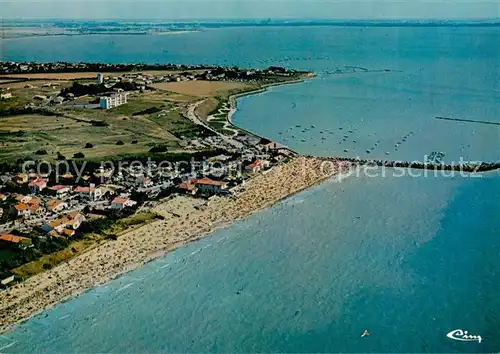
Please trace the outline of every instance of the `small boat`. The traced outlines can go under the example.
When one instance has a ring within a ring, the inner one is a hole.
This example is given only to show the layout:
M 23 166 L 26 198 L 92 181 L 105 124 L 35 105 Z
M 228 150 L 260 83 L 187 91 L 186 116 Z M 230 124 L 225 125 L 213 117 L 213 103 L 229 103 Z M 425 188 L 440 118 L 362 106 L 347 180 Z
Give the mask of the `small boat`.
M 387 152 L 384 154 L 388 155 L 391 153 Z
M 302 139 L 301 142 L 306 142 L 306 140 L 304 139 Z
M 370 334 L 366 329 L 361 336 L 362 338 L 365 337 L 369 336 Z
M 311 128 L 315 128 L 315 125 L 311 125 Z
M 344 152 L 348 153 L 346 152 L 350 151 L 348 149 L 344 149 Z
M 370 150 L 366 150 L 366 154 L 367 152 L 368 154 L 372 152 Z

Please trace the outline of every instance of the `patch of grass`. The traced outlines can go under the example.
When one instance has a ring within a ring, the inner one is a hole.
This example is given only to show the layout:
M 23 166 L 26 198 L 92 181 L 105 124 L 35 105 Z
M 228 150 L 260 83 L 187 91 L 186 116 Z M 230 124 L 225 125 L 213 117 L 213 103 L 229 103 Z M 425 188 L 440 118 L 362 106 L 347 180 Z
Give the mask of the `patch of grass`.
M 222 129 L 220 132 L 224 134 L 229 136 L 233 136 L 235 134 L 234 131 L 226 129 Z
M 213 120 L 212 120 L 208 122 L 210 126 L 217 130 L 222 130 L 225 124 L 224 122 Z
M 153 107 L 146 109 L 132 114 L 133 116 L 142 115 L 147 115 L 157 113 L 162 111 L 164 109 L 161 107 Z
M 87 251 L 90 248 L 97 244 L 102 238 L 97 239 L 95 238 L 87 238 L 82 240 L 73 242 L 65 249 L 51 254 L 45 255 L 34 261 L 25 264 L 12 270 L 12 273 L 21 277 L 24 279 L 40 273 L 47 269 L 51 269 L 59 264 Z

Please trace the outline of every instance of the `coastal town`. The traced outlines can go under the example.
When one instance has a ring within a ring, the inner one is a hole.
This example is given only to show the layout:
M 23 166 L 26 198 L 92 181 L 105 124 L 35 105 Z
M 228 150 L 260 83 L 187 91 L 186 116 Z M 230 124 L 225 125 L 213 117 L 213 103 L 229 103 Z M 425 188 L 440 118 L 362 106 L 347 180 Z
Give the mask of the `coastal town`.
M 26 134 L 14 130 L 8 123 L 22 121 L 23 117 L 47 120 L 54 116 L 67 121 L 78 121 L 96 130 L 105 129 L 117 123 L 97 117 L 124 109 L 119 116 L 121 120 L 145 117 L 170 118 L 169 111 L 149 105 L 149 99 L 166 84 L 168 88 L 161 98 L 174 99 L 171 110 L 179 110 L 182 118 L 195 133 L 176 135 L 175 147 L 158 139 L 144 144 L 148 150 L 138 152 L 134 150 L 140 137 L 134 134 L 127 145 L 132 149 L 109 159 L 89 159 L 87 151 L 95 151 L 100 142 L 87 142 L 81 151 L 70 154 L 61 151 L 67 144 L 51 148 L 49 143 L 42 144 L 40 138 L 31 155 L 5 156 L 0 173 L 0 280 L 1 288 L 8 288 L 37 274 L 48 270 L 103 242 L 117 239 L 123 232 L 155 221 L 162 216 L 150 211 L 165 201 L 183 195 L 195 201 L 197 208 L 205 208 L 213 198 L 233 198 L 246 189 L 247 182 L 257 175 L 264 175 L 293 159 L 297 155 L 285 146 L 242 130 L 232 125 L 230 118 L 235 109 L 232 96 L 261 89 L 267 85 L 303 79 L 309 74 L 277 67 L 260 70 L 215 67 L 170 65 L 157 66 L 69 63 L 26 63 L 2 62 L 0 66 L 3 126 L 0 132 L 4 138 L 1 150 L 24 153 L 23 145 L 16 145 Z M 193 85 L 192 99 L 177 98 L 185 88 L 177 84 Z M 196 91 L 217 84 L 216 99 L 204 92 L 198 95 Z M 125 137 L 108 149 L 125 146 Z M 74 246 L 83 242 L 86 246 L 81 250 Z M 209 107 L 199 108 L 208 101 Z
M 286 146 L 233 125 L 231 118 L 236 110 L 236 97 L 264 91 L 268 86 L 300 82 L 314 75 L 278 67 L 263 69 L 170 65 L 139 65 L 67 63 L 9 63 L 0 63 L 0 138 L 0 330 L 5 329 L 63 300 L 67 299 L 188 243 L 199 239 L 224 226 L 332 177 L 341 179 L 358 167 L 369 166 L 480 172 L 500 168 L 498 163 L 447 165 L 441 163 L 442 154 L 436 153 L 423 163 L 415 163 L 342 157 L 301 156 Z M 297 125 L 288 129 L 304 130 L 315 129 Z
M 106 281 L 189 242 L 205 236 L 217 229 L 267 207 L 328 178 L 348 173 L 350 163 L 336 161 L 325 163 L 319 159 L 300 157 L 288 147 L 232 125 L 231 117 L 236 110 L 236 97 L 265 90 L 267 86 L 299 82 L 309 78 L 314 74 L 277 67 L 263 69 L 170 65 L 136 65 L 49 63 L 10 63 L 0 63 L 0 120 L 0 253 L 0 330 L 5 329 L 60 301 Z

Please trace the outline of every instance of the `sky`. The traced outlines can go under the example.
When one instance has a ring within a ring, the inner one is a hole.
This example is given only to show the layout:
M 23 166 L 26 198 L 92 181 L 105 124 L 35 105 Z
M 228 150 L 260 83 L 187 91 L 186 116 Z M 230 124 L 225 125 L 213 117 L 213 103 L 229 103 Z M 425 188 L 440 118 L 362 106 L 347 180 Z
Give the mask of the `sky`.
M 352 19 L 373 19 L 377 20 L 394 19 L 500 19 L 500 0 L 145 0 L 0 0 L 0 18 L 7 19 L 92 19 L 101 20 L 105 19 L 168 20 L 180 20 L 197 19 L 201 20 L 226 19 L 335 19 L 341 20 Z

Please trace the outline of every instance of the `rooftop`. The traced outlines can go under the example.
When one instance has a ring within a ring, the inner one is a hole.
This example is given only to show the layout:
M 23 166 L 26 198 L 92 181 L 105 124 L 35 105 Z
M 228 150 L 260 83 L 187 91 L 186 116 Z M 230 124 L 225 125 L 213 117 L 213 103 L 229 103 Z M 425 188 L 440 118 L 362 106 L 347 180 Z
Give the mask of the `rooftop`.
M 61 185 L 55 185 L 57 186 L 49 187 L 50 190 L 55 191 L 59 191 L 66 188 L 70 188 L 69 186 Z
M 212 180 L 206 177 L 203 178 L 198 180 L 197 180 L 196 184 L 218 186 L 223 186 L 227 185 L 227 182 L 219 181 Z
M 3 241 L 17 244 L 26 241 L 32 241 L 28 238 L 22 237 L 21 236 L 17 236 L 10 234 L 4 234 L 0 235 L 0 240 Z
M 130 200 L 127 198 L 120 197 L 116 197 L 112 202 L 112 204 L 124 204 Z

